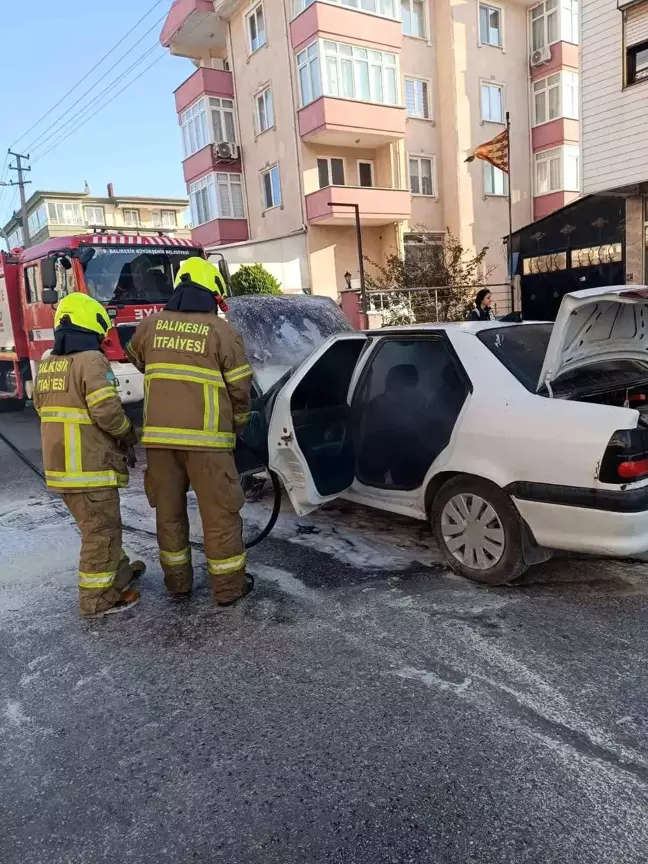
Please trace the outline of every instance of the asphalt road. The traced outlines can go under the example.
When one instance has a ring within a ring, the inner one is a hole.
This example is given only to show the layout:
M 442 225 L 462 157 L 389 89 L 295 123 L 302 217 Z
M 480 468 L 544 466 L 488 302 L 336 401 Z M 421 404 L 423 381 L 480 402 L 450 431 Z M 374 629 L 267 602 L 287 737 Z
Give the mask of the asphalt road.
M 132 613 L 92 622 L 79 621 L 75 607 L 76 530 L 63 511 L 8 448 L 0 446 L 0 859 L 5 864 L 96 864 L 100 862 L 274 864 L 301 862 L 455 864 L 644 864 L 648 858 L 647 564 L 554 560 L 532 573 L 516 588 L 486 589 L 462 581 L 437 566 L 422 526 L 363 511 L 334 510 L 304 521 L 285 514 L 276 535 L 252 553 L 250 568 L 257 574 L 258 591 L 232 611 L 212 609 L 199 557 L 197 595 L 184 607 L 166 602 L 152 538 L 128 532 L 129 549 L 152 563 L 142 586 L 143 601 Z M 0 430 L 38 459 L 37 420 L 30 413 L 0 417 Z M 138 528 L 149 525 L 137 474 L 125 501 L 126 521 Z

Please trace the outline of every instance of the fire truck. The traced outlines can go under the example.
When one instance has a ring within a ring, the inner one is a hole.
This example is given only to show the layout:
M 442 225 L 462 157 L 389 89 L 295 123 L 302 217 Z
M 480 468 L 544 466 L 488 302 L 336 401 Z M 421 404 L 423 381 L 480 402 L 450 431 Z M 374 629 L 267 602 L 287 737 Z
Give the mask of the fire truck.
M 96 233 L 51 239 L 29 248 L 0 252 L 0 411 L 20 410 L 31 397 L 37 363 L 53 346 L 54 309 L 59 300 L 68 293 L 79 291 L 95 298 L 105 306 L 114 325 L 104 343 L 104 349 L 113 369 L 122 401 L 128 403 L 143 400 L 143 377 L 126 358 L 125 349 L 139 321 L 163 308 L 173 290 L 174 279 L 181 262 L 191 256 L 204 257 L 204 251 L 192 241 L 164 236 L 144 236 L 115 233 Z M 227 284 L 230 280 L 224 258 L 220 267 Z

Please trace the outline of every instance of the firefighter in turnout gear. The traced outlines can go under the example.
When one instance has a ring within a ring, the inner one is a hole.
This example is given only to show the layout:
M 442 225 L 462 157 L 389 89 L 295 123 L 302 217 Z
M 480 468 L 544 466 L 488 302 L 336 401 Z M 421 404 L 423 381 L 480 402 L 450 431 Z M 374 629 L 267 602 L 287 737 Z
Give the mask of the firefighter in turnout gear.
M 241 434 L 249 417 L 251 373 L 239 334 L 217 314 L 217 302 L 221 301 L 222 278 L 216 266 L 196 256 L 183 261 L 177 273 L 174 292 L 163 311 L 140 322 L 127 351 L 134 364 L 145 374 L 145 400 L 142 442 L 147 451 L 145 489 L 151 506 L 155 508 L 160 561 L 170 595 L 177 600 L 190 595 L 193 579 L 186 496 L 190 485 L 195 490 L 203 526 L 204 541 L 213 599 L 220 605 L 230 605 L 250 591 L 254 581 L 245 574 L 245 555 L 240 514 L 244 499 L 233 454 L 237 434 Z
M 128 484 L 127 453 L 130 462 L 136 438 L 134 428 L 124 412 L 116 387 L 115 375 L 99 346 L 112 325 L 105 309 L 94 298 L 75 292 L 63 298 L 56 310 L 53 352 L 40 362 L 35 381 L 33 401 L 41 422 L 42 451 L 47 487 L 61 495 L 77 524 L 82 536 L 78 579 L 81 616 L 97 617 L 129 608 L 139 600 L 138 592 L 129 588 L 133 580 L 143 573 L 145 568 L 141 562 L 130 563 L 122 547 L 122 527 L 118 489 Z

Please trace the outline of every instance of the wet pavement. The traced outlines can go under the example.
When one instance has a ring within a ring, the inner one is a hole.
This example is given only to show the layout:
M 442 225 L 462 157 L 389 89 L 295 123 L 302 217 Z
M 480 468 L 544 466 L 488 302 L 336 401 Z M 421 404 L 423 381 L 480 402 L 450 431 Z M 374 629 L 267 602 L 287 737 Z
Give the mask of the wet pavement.
M 498 589 L 476 587 L 443 570 L 425 525 L 341 504 L 300 520 L 285 506 L 275 534 L 250 554 L 258 589 L 231 611 L 211 608 L 202 557 L 196 552 L 197 591 L 186 605 L 170 605 L 165 597 L 152 536 L 127 531 L 127 548 L 150 562 L 139 607 L 126 614 L 92 622 L 79 621 L 75 606 L 76 528 L 28 469 L 0 442 L 0 860 L 5 864 L 93 864 L 100 862 L 274 864 L 301 862 L 455 864 L 590 864 L 645 864 L 648 839 L 648 755 L 646 613 L 648 606 L 648 564 L 555 559 L 527 574 L 520 586 Z M 0 416 L 0 430 L 38 461 L 38 421 L 29 413 Z M 133 529 L 153 530 L 138 470 L 123 500 L 125 522 Z M 267 501 L 245 508 L 250 533 L 263 522 Z M 193 537 L 200 541 L 200 524 L 191 501 Z

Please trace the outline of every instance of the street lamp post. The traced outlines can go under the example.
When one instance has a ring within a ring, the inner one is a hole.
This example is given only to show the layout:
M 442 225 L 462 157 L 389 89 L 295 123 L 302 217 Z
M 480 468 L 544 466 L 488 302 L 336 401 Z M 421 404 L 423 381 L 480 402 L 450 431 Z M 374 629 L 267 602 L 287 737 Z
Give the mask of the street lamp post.
M 362 313 L 366 316 L 368 309 L 365 280 L 364 263 L 361 229 L 359 205 L 352 203 L 344 203 L 328 202 L 328 207 L 342 207 L 353 208 L 355 215 L 356 232 L 357 242 L 357 249 L 359 265 L 361 308 Z

